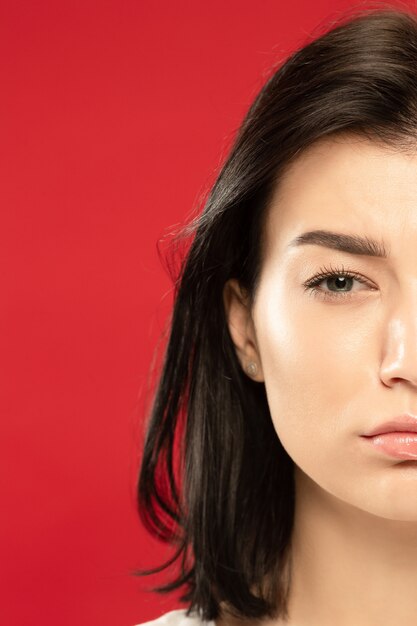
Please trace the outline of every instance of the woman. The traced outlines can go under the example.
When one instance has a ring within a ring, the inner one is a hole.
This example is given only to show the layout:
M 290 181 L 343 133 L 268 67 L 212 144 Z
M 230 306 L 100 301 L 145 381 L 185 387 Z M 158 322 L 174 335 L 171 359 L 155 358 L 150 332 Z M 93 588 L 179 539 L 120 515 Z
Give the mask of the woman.
M 191 233 L 194 237 L 177 279 L 174 310 L 164 364 L 148 427 L 138 487 L 139 509 L 143 522 L 154 535 L 177 546 L 175 559 L 180 561 L 180 573 L 162 592 L 184 587 L 187 609 L 170 612 L 152 623 L 187 626 L 209 621 L 219 626 L 265 623 L 269 626 L 409 626 L 417 623 L 417 282 L 417 19 L 414 14 L 389 8 L 360 12 L 292 55 L 267 82 L 247 114 L 233 148 Z

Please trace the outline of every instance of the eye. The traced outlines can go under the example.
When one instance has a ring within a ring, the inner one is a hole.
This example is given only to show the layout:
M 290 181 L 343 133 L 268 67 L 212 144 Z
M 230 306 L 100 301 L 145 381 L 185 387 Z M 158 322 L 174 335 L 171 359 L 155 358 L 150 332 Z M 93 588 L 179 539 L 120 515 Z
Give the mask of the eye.
M 355 281 L 364 285 L 373 290 L 376 289 L 365 277 L 358 273 L 350 270 L 345 270 L 343 267 L 339 268 L 328 268 L 324 267 L 316 274 L 303 284 L 305 291 L 309 291 L 312 295 L 326 299 L 339 299 L 348 297 L 352 297 L 352 287 Z M 324 282 L 330 290 L 325 290 L 319 286 Z

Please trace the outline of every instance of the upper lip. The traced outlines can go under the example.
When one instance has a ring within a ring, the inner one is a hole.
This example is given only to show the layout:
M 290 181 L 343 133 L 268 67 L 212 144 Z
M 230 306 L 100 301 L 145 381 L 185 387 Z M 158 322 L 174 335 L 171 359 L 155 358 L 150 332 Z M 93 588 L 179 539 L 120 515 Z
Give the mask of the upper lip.
M 362 435 L 370 437 L 377 435 L 392 432 L 413 432 L 417 433 L 417 417 L 409 414 L 405 414 L 396 417 L 388 421 L 382 423 L 378 425 Z

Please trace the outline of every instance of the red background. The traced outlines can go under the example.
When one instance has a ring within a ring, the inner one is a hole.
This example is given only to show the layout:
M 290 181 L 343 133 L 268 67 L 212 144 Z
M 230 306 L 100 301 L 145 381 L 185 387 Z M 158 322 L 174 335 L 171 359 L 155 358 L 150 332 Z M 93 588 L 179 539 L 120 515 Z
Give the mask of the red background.
M 180 606 L 176 595 L 166 598 L 145 592 L 145 586 L 165 579 L 162 575 L 140 580 L 130 575 L 131 569 L 153 565 L 171 554 L 143 531 L 135 510 L 135 488 L 146 377 L 153 350 L 171 302 L 170 281 L 159 260 L 155 245 L 167 228 L 186 219 L 211 181 L 247 108 L 266 77 L 267 69 L 305 41 L 311 31 L 353 4 L 347 1 L 214 0 L 210 2 L 115 0 L 31 1 L 0 1 L 0 176 L 1 410 L 0 623 L 10 626 L 93 626 L 132 626 Z

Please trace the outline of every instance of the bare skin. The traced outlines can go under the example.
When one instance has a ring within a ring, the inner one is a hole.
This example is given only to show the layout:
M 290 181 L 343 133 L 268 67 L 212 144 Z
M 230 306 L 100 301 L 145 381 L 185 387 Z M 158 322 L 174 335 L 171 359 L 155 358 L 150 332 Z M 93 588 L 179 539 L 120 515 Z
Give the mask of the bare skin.
M 258 623 L 270 626 L 409 626 L 417 622 L 417 460 L 401 461 L 378 451 L 360 436 L 380 423 L 404 413 L 417 416 L 417 153 L 395 151 L 364 139 L 341 137 L 319 141 L 292 163 L 267 212 L 261 277 L 253 308 L 234 279 L 226 285 L 224 295 L 230 332 L 243 368 L 254 361 L 259 369 L 254 378 L 265 385 L 272 419 L 277 435 L 295 464 L 296 510 L 293 537 L 293 568 L 288 621 L 270 619 Z M 318 229 L 371 238 L 385 244 L 388 258 L 359 255 L 314 244 L 288 247 L 291 241 L 301 233 Z M 305 285 L 324 268 L 340 278 L 324 278 L 314 292 Z M 240 622 L 225 613 L 216 626 L 239 626 Z M 349 270 L 363 278 L 345 278 Z

